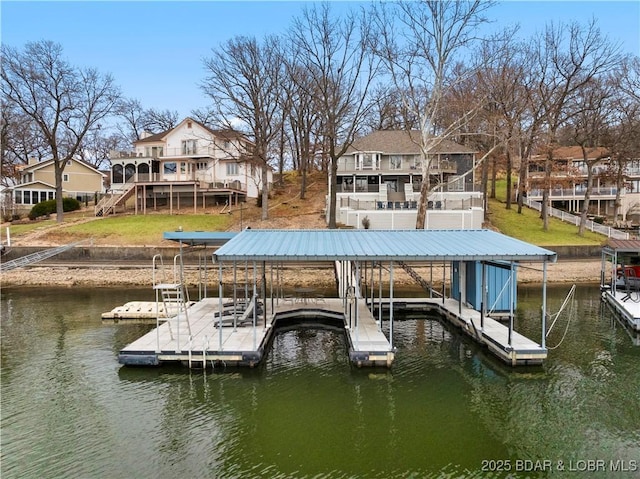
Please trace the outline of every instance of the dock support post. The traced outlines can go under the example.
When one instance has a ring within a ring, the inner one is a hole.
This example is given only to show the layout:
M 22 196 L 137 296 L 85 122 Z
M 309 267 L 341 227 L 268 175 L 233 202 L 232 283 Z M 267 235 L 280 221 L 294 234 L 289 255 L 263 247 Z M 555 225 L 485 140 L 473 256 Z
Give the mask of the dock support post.
M 233 263 L 233 317 L 234 315 L 233 322 L 233 331 L 235 332 L 237 329 L 237 286 L 236 288 L 237 282 L 237 263 L 235 260 Z
M 378 328 L 380 332 L 382 329 L 382 263 L 380 260 L 379 265 L 379 285 L 378 318 Z
M 513 262 L 510 262 L 510 274 L 509 279 L 510 283 L 509 294 L 509 303 L 510 307 L 509 318 L 509 324 L 508 345 L 511 346 L 512 344 L 512 336 L 514 321 L 514 300 L 516 291 L 515 290 L 515 282 L 513 277 L 514 273 L 514 266 Z
M 542 324 L 541 345 L 543 349 L 546 348 L 546 309 L 547 289 L 546 285 L 547 279 L 547 263 L 545 260 L 543 263 L 543 287 L 542 310 Z
M 218 323 L 219 341 L 219 351 L 222 352 L 222 326 L 223 304 L 223 281 L 222 262 L 219 262 L 219 315 L 218 319 L 219 319 Z
M 394 311 L 393 304 L 393 289 L 394 284 L 393 269 L 393 260 L 390 263 L 390 306 L 389 317 L 390 321 L 389 330 L 389 337 L 390 349 L 393 350 L 393 309 Z
M 482 262 L 481 275 L 482 275 L 481 282 L 481 331 L 485 330 L 484 329 L 484 317 L 486 312 L 485 310 L 487 298 L 486 293 L 487 285 L 486 270 L 486 266 L 485 262 Z
M 253 299 L 252 297 L 253 303 L 253 350 L 256 351 L 256 343 L 257 339 L 256 335 L 257 315 L 257 293 L 256 278 L 257 274 L 256 269 L 256 263 L 254 260 L 253 265 Z M 266 310 L 266 303 L 264 307 Z

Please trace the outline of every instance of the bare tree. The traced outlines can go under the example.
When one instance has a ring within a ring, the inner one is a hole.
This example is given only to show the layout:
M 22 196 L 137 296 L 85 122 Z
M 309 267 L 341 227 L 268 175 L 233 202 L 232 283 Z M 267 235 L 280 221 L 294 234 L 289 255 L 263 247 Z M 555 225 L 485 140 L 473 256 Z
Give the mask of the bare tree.
M 368 113 L 367 94 L 377 70 L 377 64 L 367 47 L 371 43 L 369 22 L 366 13 L 362 11 L 358 14 L 350 12 L 341 18 L 332 17 L 329 3 L 320 3 L 304 9 L 302 15 L 294 20 L 290 33 L 290 38 L 296 53 L 295 61 L 307 72 L 311 81 L 307 87 L 314 100 L 320 119 L 320 136 L 324 141 L 324 150 L 329 159 L 329 228 L 336 228 L 336 183 L 338 160 L 346 151 L 363 125 Z
M 144 131 L 148 128 L 146 120 L 146 114 L 144 109 L 138 100 L 130 99 L 123 99 L 118 102 L 116 111 L 118 118 L 122 121 L 117 124 L 117 128 L 121 136 L 131 144 L 141 139 Z
M 580 146 L 587 175 L 587 186 L 585 190 L 578 233 L 580 236 L 584 235 L 594 180 L 594 169 L 602 160 L 609 157 L 609 153 L 598 148 L 612 118 L 612 102 L 613 92 L 612 83 L 603 77 L 593 79 L 581 88 L 574 99 L 577 104 L 568 107 L 577 112 L 568 122 L 567 132 L 572 142 Z
M 159 110 L 152 108 L 145 111 L 144 116 L 146 130 L 158 133 L 173 129 L 178 123 L 180 119 L 178 111 L 172 111 L 167 109 L 163 110 Z
M 545 180 L 543 186 L 542 211 L 543 229 L 548 230 L 549 191 L 551 187 L 553 152 L 558 143 L 558 130 L 578 111 L 567 108 L 583 86 L 616 65 L 620 60 L 618 52 L 619 48 L 603 36 L 593 19 L 586 27 L 574 22 L 567 25 L 550 23 L 543 33 L 535 38 L 533 55 L 537 64 L 538 83 L 537 88 L 538 97 L 543 113 L 545 140 L 544 140 L 547 157 L 545 164 Z
M 278 113 L 280 109 L 281 96 L 279 91 L 283 72 L 283 62 L 280 42 L 277 37 L 268 37 L 259 43 L 255 38 L 235 37 L 214 50 L 211 58 L 204 60 L 208 75 L 202 85 L 202 89 L 213 101 L 222 121 L 229 127 L 239 121 L 247 127 L 253 139 L 253 160 L 262 168 L 262 220 L 268 219 L 268 185 L 269 151 L 280 130 Z
M 68 160 L 77 157 L 86 134 L 103 119 L 112 113 L 119 98 L 119 91 L 110 75 L 103 75 L 94 69 L 74 68 L 63 59 L 61 45 L 48 41 L 42 41 L 33 43 L 28 43 L 23 51 L 4 45 L 2 47 L 1 89 L 4 96 L 8 101 L 32 121 L 45 141 L 54 165 L 56 189 L 57 220 L 60 224 L 63 220 L 63 190 L 62 186 L 63 172 Z
M 640 158 L 640 56 L 628 56 L 610 76 L 612 84 L 614 96 L 612 100 L 613 109 L 609 126 L 602 138 L 602 143 L 608 150 L 611 156 L 611 160 L 607 173 L 616 183 L 616 196 L 614 204 L 614 216 L 617 220 L 620 215 L 626 218 L 626 211 L 621 211 L 621 194 L 626 186 L 626 170 L 629 163 Z
M 19 171 L 21 166 L 28 164 L 30 159 L 41 160 L 46 154 L 46 146 L 33 121 L 19 111 L 7 101 L 3 100 L 0 106 L 0 129 L 1 133 L 0 146 L 0 180 L 5 187 L 17 184 L 20 179 Z
M 483 102 L 480 98 L 476 105 L 459 117 L 450 125 L 436 124 L 443 106 L 443 100 L 449 88 L 460 80 L 453 71 L 458 62 L 456 56 L 476 41 L 475 34 L 479 25 L 486 21 L 482 15 L 493 3 L 479 0 L 468 1 L 450 0 L 425 0 L 413 2 L 381 3 L 374 10 L 375 36 L 381 40 L 376 51 L 386 66 L 394 86 L 401 94 L 404 110 L 416 118 L 420 129 L 419 142 L 422 159 L 422 182 L 416 224 L 416 229 L 424 229 L 430 190 L 430 151 L 444 139 L 450 136 L 469 120 L 481 107 Z

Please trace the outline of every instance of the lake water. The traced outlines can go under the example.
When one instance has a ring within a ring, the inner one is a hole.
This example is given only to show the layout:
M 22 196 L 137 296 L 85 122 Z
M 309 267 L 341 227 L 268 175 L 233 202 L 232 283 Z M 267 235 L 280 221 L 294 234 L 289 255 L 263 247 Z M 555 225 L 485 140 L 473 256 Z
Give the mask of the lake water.
M 195 371 L 180 367 L 143 369 L 121 367 L 117 361 L 118 350 L 148 330 L 149 326 L 101 324 L 100 314 L 131 300 L 153 300 L 151 290 L 3 288 L 1 306 L 1 478 L 365 478 L 506 477 L 640 477 L 640 347 L 600 303 L 598 286 L 577 286 L 576 314 L 560 318 L 548 338 L 549 347 L 558 344 L 543 367 L 518 369 L 507 368 L 433 316 L 399 321 L 394 326 L 394 342 L 398 349 L 393 369 L 356 369 L 349 365 L 344 337 L 337 331 L 301 328 L 277 335 L 265 363 L 260 368 Z M 520 288 L 516 328 L 539 342 L 540 292 L 533 288 Z M 569 287 L 554 287 L 549 290 L 549 311 L 557 311 Z

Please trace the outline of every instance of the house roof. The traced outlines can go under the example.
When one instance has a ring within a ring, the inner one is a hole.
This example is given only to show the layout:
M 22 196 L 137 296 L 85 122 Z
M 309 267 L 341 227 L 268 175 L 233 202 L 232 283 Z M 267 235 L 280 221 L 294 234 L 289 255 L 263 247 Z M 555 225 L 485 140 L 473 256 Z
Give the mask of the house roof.
M 490 230 L 395 230 L 391 231 L 369 230 L 260 230 L 246 229 L 235 236 L 213 254 L 218 261 L 320 261 L 343 260 L 392 261 L 469 261 L 474 260 L 497 261 L 556 261 L 556 253 Z
M 45 188 L 54 190 L 56 189 L 55 185 L 50 184 L 39 180 L 35 180 L 37 181 L 34 181 L 23 183 L 18 184 L 11 187 L 9 187 L 13 190 L 17 190 L 28 189 L 32 188 L 36 185 L 38 185 Z
M 215 136 L 222 139 L 230 141 L 238 139 L 251 143 L 251 141 L 242 133 L 236 130 L 228 129 L 213 129 L 190 117 L 185 117 L 179 124 L 172 128 L 159 133 L 153 134 L 145 138 L 135 141 L 133 144 L 162 142 L 169 133 L 177 128 L 185 122 L 190 121 L 198 125 Z
M 553 149 L 553 158 L 559 160 L 584 160 L 583 153 L 581 146 L 564 146 Z M 591 148 L 586 148 L 587 155 L 587 159 L 594 160 L 608 157 L 610 154 L 606 148 L 602 147 L 593 147 Z M 545 158 L 546 154 L 543 153 L 536 155 L 535 159 Z
M 22 165 L 20 169 L 21 172 L 34 171 L 48 166 L 54 163 L 52 158 L 48 160 L 42 161 L 35 163 L 26 165 Z M 88 163 L 84 161 L 72 158 L 71 160 L 87 168 L 92 170 L 96 173 L 100 174 L 102 176 L 106 176 L 105 174 L 93 166 Z
M 417 130 L 408 131 L 402 130 L 378 130 L 366 136 L 356 139 L 348 149 L 346 153 L 353 153 L 359 151 L 378 151 L 387 154 L 420 154 L 420 138 L 421 132 Z M 449 140 L 443 139 L 429 151 L 431 153 L 472 154 L 476 151 L 466 147 Z

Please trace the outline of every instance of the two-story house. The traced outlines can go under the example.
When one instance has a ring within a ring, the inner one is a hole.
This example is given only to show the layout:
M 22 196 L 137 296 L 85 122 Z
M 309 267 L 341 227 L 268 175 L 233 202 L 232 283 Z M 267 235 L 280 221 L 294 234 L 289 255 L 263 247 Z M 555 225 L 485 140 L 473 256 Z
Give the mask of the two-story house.
M 56 198 L 55 169 L 53 160 L 39 161 L 34 158 L 29 160 L 28 164 L 21 167 L 19 171 L 20 175 L 19 184 L 11 188 L 14 212 L 23 213 L 30 211 L 33 206 L 40 202 Z M 76 198 L 80 202 L 93 202 L 96 196 L 102 194 L 104 190 L 104 183 L 106 175 L 87 163 L 80 160 L 70 159 L 64 167 L 62 180 L 63 196 Z
M 200 208 L 217 205 L 232 205 L 250 198 L 257 198 L 263 187 L 261 169 L 251 158 L 252 143 L 246 136 L 234 130 L 214 130 L 190 118 L 186 118 L 175 127 L 162 133 L 146 135 L 134 143 L 134 152 L 111 152 L 111 189 L 95 210 L 97 215 L 103 215 L 132 206 L 136 213 L 167 206 L 172 213 L 174 209 L 190 208 L 195 213 Z M 272 181 L 272 169 L 268 173 L 268 189 Z
M 554 149 L 551 173 L 551 186 L 549 190 L 549 196 L 552 207 L 577 214 L 581 212 L 587 187 L 588 164 L 592 164 L 593 183 L 590 195 L 590 214 L 608 218 L 614 222 L 615 201 L 618 191 L 615 168 L 606 149 L 601 147 L 586 149 L 587 157 L 586 162 L 580 146 L 565 146 Z M 636 222 L 640 219 L 640 160 L 635 160 L 625 164 L 624 179 L 624 187 L 620 192 L 619 220 L 626 222 L 632 219 Z M 531 201 L 541 201 L 543 194 L 543 183 L 546 155 L 538 155 L 531 158 L 528 166 L 527 189 L 527 198 Z
M 385 229 L 415 229 L 418 202 L 422 181 L 422 160 L 419 131 L 381 130 L 355 140 L 338 162 L 336 199 L 337 203 L 336 218 L 338 222 L 356 228 Z M 448 140 L 442 140 L 430 150 L 427 161 L 429 170 L 431 194 L 428 199 L 428 206 L 425 229 L 472 229 L 481 228 L 484 215 L 483 194 L 474 188 L 475 151 Z

